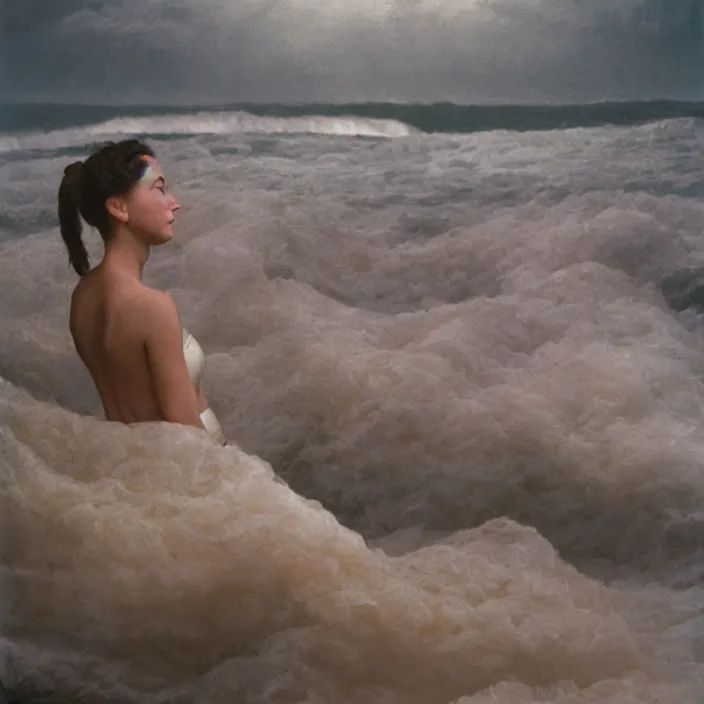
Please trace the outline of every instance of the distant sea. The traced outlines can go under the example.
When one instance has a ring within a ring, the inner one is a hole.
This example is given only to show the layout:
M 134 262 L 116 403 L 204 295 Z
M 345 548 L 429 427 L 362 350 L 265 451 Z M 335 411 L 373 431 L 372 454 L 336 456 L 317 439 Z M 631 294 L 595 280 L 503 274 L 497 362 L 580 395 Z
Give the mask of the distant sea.
M 399 121 L 424 132 L 433 133 L 455 132 L 466 133 L 490 130 L 533 131 L 612 125 L 627 126 L 653 121 L 688 117 L 704 119 L 704 102 L 661 101 L 603 102 L 568 105 L 459 105 L 451 103 L 411 104 L 381 103 L 321 104 L 311 103 L 293 105 L 244 103 L 203 106 L 104 106 L 27 103 L 0 106 L 0 132 L 49 131 L 127 117 L 170 116 L 245 113 L 257 116 L 285 118 L 319 116 L 336 119 L 345 116 Z

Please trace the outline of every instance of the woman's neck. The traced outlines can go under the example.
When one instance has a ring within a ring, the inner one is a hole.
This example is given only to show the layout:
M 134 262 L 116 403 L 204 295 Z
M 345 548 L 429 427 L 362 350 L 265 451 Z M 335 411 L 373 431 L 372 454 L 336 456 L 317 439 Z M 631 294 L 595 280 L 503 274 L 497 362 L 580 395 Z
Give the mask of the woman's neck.
M 123 274 L 137 279 L 141 282 L 145 264 L 148 259 L 150 250 L 149 246 L 139 240 L 126 228 L 121 228 L 106 243 L 103 264 Z

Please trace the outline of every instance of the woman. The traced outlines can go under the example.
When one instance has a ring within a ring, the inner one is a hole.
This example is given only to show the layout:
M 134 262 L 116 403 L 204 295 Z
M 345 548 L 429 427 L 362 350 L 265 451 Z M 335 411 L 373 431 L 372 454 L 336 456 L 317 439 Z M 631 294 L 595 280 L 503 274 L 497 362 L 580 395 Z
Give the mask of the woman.
M 182 328 L 177 309 L 170 296 L 147 286 L 142 282 L 143 269 L 152 247 L 169 242 L 173 236 L 173 224 L 180 205 L 170 193 L 165 176 L 149 147 L 134 139 L 106 145 L 83 162 L 75 162 L 65 169 L 58 196 L 58 210 L 61 234 L 68 250 L 70 263 L 81 278 L 71 296 L 70 329 L 78 354 L 91 375 L 101 399 L 107 420 L 126 423 L 165 421 L 203 428 L 220 442 L 225 441 L 222 429 L 199 387 L 206 360 L 197 341 Z M 99 231 L 105 245 L 105 254 L 101 263 L 91 270 L 82 237 L 81 217 Z

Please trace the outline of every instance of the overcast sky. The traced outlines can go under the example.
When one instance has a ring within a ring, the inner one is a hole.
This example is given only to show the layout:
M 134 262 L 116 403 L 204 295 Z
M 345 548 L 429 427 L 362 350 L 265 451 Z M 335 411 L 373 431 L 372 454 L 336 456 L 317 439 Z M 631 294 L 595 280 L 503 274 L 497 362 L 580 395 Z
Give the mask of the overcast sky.
M 6 0 L 2 4 L 4 68 L 0 84 L 5 99 L 57 99 L 96 102 L 137 102 L 340 101 L 367 100 L 486 102 L 561 102 L 669 97 L 704 100 L 704 0 Z

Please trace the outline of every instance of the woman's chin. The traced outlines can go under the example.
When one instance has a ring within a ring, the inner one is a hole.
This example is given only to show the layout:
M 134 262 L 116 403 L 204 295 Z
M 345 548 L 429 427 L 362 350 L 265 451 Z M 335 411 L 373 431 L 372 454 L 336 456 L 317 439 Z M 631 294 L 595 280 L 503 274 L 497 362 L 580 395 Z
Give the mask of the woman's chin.
M 154 241 L 154 245 L 165 244 L 169 242 L 173 239 L 175 233 L 172 226 L 168 226 L 163 230 L 159 234 L 155 236 Z

